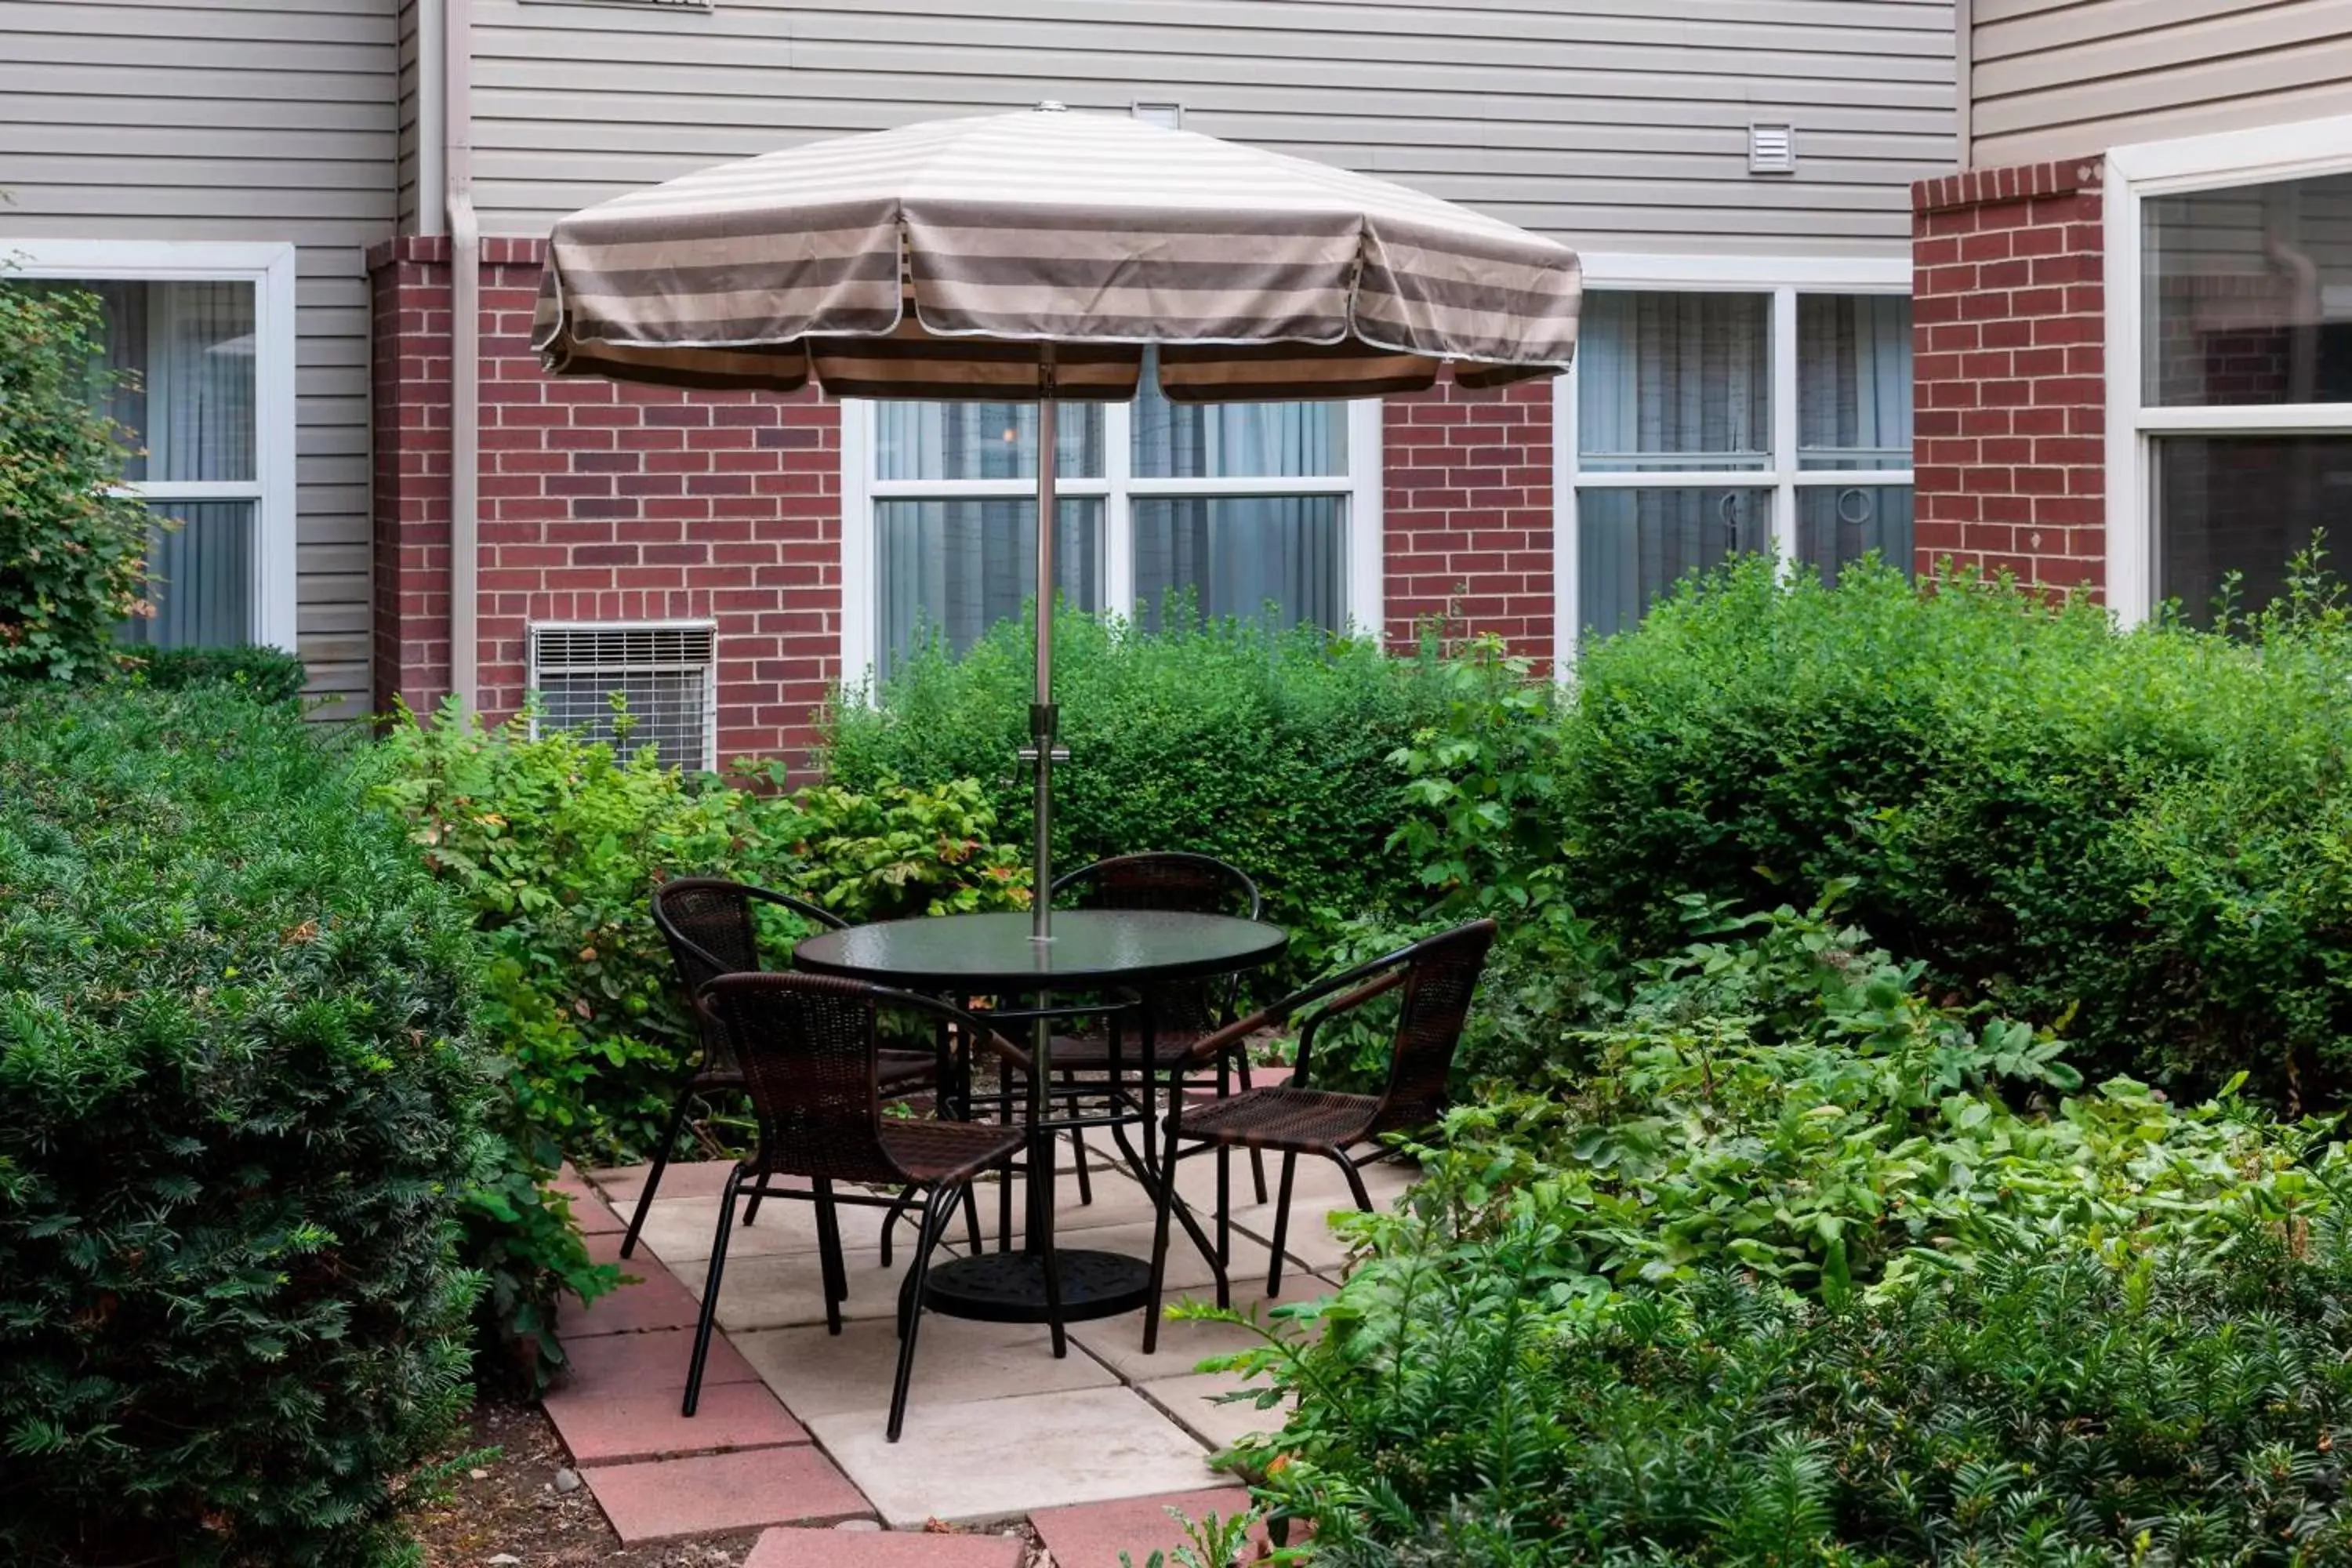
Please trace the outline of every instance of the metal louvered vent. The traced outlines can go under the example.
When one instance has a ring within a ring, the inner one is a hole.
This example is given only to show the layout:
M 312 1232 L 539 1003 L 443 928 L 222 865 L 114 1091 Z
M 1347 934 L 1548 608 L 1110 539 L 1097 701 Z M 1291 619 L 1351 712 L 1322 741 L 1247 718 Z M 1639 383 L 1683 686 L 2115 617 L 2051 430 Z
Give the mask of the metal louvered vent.
M 1751 174 L 1791 174 L 1797 170 L 1794 125 L 1784 123 L 1752 123 L 1749 127 L 1748 169 Z
M 540 695 L 540 712 L 533 727 L 578 731 L 597 739 L 621 742 L 622 713 L 615 711 L 614 693 L 624 699 L 629 751 L 654 744 L 663 764 L 706 771 L 716 767 L 715 628 L 706 622 L 531 626 L 530 687 Z

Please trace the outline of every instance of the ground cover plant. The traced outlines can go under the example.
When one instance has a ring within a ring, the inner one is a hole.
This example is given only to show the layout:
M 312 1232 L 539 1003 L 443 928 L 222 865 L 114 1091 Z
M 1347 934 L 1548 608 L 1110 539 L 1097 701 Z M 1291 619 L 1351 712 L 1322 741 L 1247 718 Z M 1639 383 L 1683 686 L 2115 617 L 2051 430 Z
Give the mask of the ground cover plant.
M 364 809 L 321 733 L 288 703 L 255 701 L 229 687 L 74 689 L 25 684 L 0 689 L 0 1558 L 13 1563 L 364 1564 L 404 1558 L 389 1513 L 389 1482 L 446 1436 L 467 1401 L 469 1318 L 480 1286 L 458 1251 L 467 1191 L 498 1168 L 487 1125 L 489 1079 L 467 1020 L 472 949 L 462 914 L 425 878 L 398 833 Z

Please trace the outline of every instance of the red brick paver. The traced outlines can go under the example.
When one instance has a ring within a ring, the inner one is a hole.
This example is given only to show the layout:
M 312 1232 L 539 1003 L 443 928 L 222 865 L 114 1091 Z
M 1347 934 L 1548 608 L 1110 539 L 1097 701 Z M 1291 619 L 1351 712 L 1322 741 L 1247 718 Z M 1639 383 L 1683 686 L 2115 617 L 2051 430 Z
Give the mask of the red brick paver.
M 746 1530 L 773 1524 L 826 1522 L 871 1514 L 866 1500 L 832 1463 L 810 1446 L 791 1446 L 657 1461 L 584 1468 L 583 1477 L 625 1546 L 695 1534 Z
M 584 1306 L 567 1296 L 561 1305 L 557 1325 L 559 1336 L 565 1341 L 606 1334 L 693 1327 L 698 1319 L 698 1304 L 671 1273 L 640 1248 L 637 1258 L 624 1261 L 617 1258 L 617 1237 L 593 1238 L 609 1244 L 613 1258 L 597 1257 L 596 1261 L 614 1261 L 634 1280 Z M 592 1257 L 607 1248 L 591 1245 Z
M 1244 1489 L 1233 1488 L 1058 1508 L 1036 1512 L 1031 1521 L 1059 1568 L 1120 1568 L 1120 1552 L 1128 1552 L 1139 1568 L 1155 1550 L 1171 1551 L 1185 1541 L 1182 1526 L 1166 1511 L 1172 1506 L 1197 1521 L 1213 1513 L 1228 1518 L 1249 1508 L 1249 1496 Z M 1263 1539 L 1262 1526 L 1253 1539 Z
M 756 1384 L 728 1384 L 705 1387 L 695 1417 L 680 1415 L 680 1391 L 669 1388 L 634 1394 L 584 1395 L 560 1390 L 546 1395 L 543 1405 L 577 1464 L 594 1465 L 810 1442 L 808 1435 L 768 1390 Z
M 609 1396 L 646 1394 L 667 1389 L 683 1394 L 692 1342 L 692 1330 L 674 1329 L 635 1333 L 620 1333 L 570 1340 L 564 1346 L 571 1371 L 560 1387 L 575 1394 Z M 757 1381 L 756 1373 L 721 1333 L 714 1335 L 706 1367 L 704 1387 Z
M 957 1535 L 914 1532 L 853 1533 L 830 1530 L 779 1529 L 767 1531 L 745 1560 L 744 1568 L 1020 1568 L 1026 1550 L 1018 1537 L 999 1534 Z

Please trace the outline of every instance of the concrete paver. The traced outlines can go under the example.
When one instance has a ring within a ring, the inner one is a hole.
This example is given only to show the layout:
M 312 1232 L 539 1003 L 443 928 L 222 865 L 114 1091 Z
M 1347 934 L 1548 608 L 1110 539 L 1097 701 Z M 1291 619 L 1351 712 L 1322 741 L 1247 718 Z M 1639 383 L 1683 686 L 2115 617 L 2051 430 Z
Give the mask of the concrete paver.
M 776 1529 L 765 1532 L 745 1560 L 744 1568 L 1021 1568 L 1027 1551 L 1017 1534 L 946 1534 L 917 1531 L 853 1534 L 833 1530 Z
M 1137 1498 L 1046 1510 L 1034 1515 L 1032 1521 L 1058 1568 L 1120 1568 L 1120 1553 L 1126 1551 L 1139 1568 L 1155 1550 L 1171 1551 L 1186 1541 L 1182 1525 L 1166 1510 L 1172 1506 L 1197 1521 L 1212 1514 L 1227 1519 L 1249 1508 L 1248 1493 L 1243 1489 L 1227 1488 L 1177 1495 Z
M 809 1443 L 809 1435 L 768 1389 L 755 1381 L 704 1386 L 695 1417 L 680 1415 L 681 1386 L 618 1394 L 583 1394 L 562 1388 L 550 1392 L 542 1405 L 577 1464 L 584 1466 L 745 1448 Z
M 1116 1384 L 1118 1376 L 1076 1345 L 1058 1362 L 1051 1354 L 1049 1334 L 1044 1327 L 974 1321 L 926 1313 L 919 1334 L 910 1391 L 912 1407 Z M 877 1319 L 847 1323 L 837 1339 L 818 1325 L 735 1335 L 736 1347 L 801 1420 L 810 1420 L 846 1411 L 877 1410 L 887 1405 L 899 1348 L 893 1320 Z
M 695 1534 L 752 1529 L 769 1525 L 829 1521 L 869 1514 L 866 1500 L 835 1466 L 809 1446 L 792 1446 L 648 1462 L 584 1468 L 581 1474 L 625 1546 Z
M 1139 1392 L 1211 1448 L 1221 1450 L 1255 1433 L 1279 1431 L 1288 1415 L 1285 1407 L 1261 1408 L 1253 1400 L 1223 1401 L 1218 1396 L 1235 1392 L 1253 1392 L 1265 1388 L 1264 1382 L 1246 1382 L 1234 1373 L 1192 1373 L 1140 1384 Z
M 1148 1357 L 1141 1351 L 1142 1315 L 1139 1311 L 1074 1326 L 1070 1334 L 1087 1352 L 1130 1382 L 1142 1383 L 1191 1374 L 1202 1358 L 1245 1349 L 1263 1342 L 1263 1338 L 1243 1325 L 1195 1321 L 1161 1321 L 1156 1352 Z M 1261 1321 L 1271 1322 L 1271 1309 L 1329 1293 L 1335 1287 L 1318 1276 L 1301 1275 L 1295 1287 L 1286 1281 L 1283 1301 L 1269 1300 L 1262 1295 L 1262 1279 L 1255 1282 L 1259 1289 L 1236 1291 L 1234 1308 L 1245 1315 L 1255 1310 Z M 1171 1292 L 1171 1302 L 1182 1293 Z
M 664 1170 L 656 1202 L 698 1196 L 717 1196 L 722 1190 L 734 1163 L 721 1160 L 673 1163 Z M 587 1172 L 585 1180 L 601 1191 L 616 1210 L 625 1210 L 636 1202 L 650 1165 L 639 1165 Z
M 739 1256 L 731 1247 L 719 1289 L 717 1321 L 724 1328 L 734 1332 L 824 1323 L 825 1318 L 820 1255 L 814 1251 L 763 1256 Z M 849 1293 L 841 1309 L 845 1320 L 894 1319 L 911 1247 L 896 1247 L 891 1267 L 884 1269 L 875 1250 L 845 1248 L 843 1262 Z M 706 1265 L 695 1267 L 683 1282 L 698 1301 L 707 1283 Z M 954 1255 L 944 1247 L 934 1256 L 934 1264 Z
M 929 1518 L 973 1522 L 1010 1518 L 1066 1504 L 1213 1487 L 1221 1483 L 1200 1444 L 1130 1388 L 1095 1388 L 957 1404 L 911 1402 L 901 1443 L 892 1445 L 884 1437 L 887 1387 L 875 1407 L 810 1419 L 810 1428 L 893 1527 L 917 1526 Z

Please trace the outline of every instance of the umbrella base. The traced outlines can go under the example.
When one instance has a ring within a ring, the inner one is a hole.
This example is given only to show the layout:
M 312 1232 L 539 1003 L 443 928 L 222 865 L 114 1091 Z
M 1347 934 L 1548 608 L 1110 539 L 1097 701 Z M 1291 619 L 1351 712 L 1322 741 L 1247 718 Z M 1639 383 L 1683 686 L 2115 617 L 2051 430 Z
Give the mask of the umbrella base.
M 1042 1255 L 1012 1250 L 939 1262 L 929 1272 L 924 1300 L 928 1310 L 950 1316 L 993 1322 L 1042 1323 L 1048 1321 Z M 1150 1295 L 1148 1260 L 1120 1254 L 1082 1249 L 1057 1249 L 1056 1259 L 1064 1321 L 1076 1322 L 1120 1315 L 1146 1306 Z

